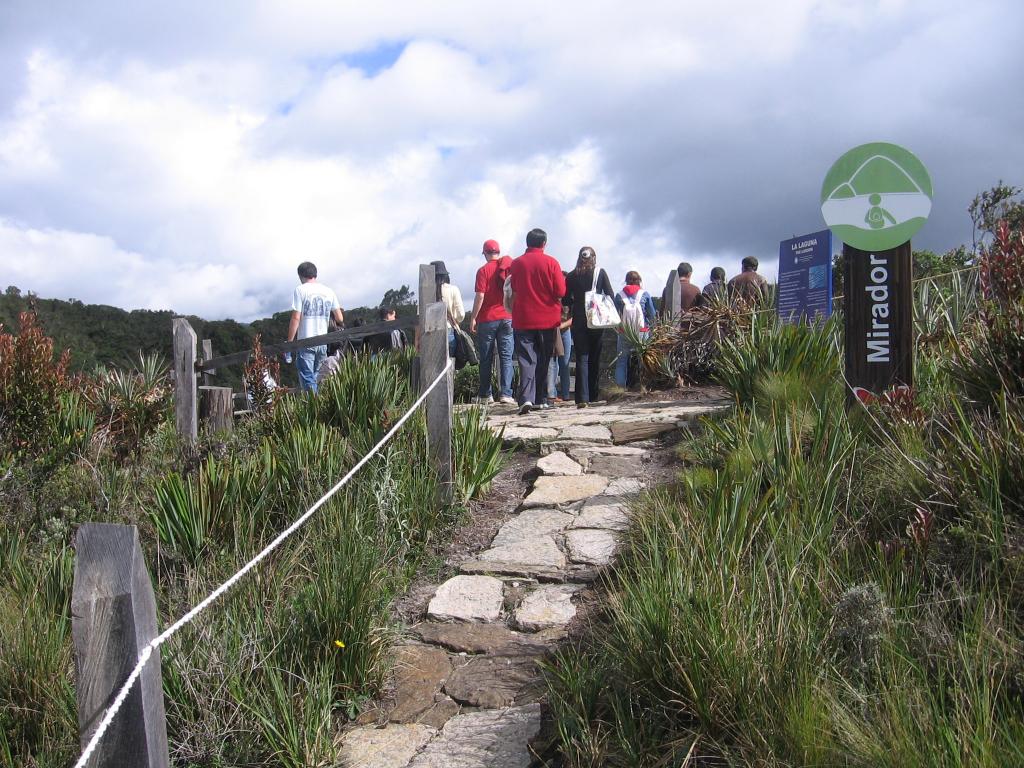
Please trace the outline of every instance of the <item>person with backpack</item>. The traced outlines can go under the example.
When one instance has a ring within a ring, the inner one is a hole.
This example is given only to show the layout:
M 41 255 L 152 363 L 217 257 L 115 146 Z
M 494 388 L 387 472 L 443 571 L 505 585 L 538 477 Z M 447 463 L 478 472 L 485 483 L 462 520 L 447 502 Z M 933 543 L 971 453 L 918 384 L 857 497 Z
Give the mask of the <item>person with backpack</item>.
M 571 334 L 572 346 L 576 361 L 575 400 L 578 408 L 583 408 L 599 398 L 599 371 L 604 327 L 593 328 L 588 326 L 587 307 L 587 294 L 599 294 L 609 297 L 615 296 L 611 283 L 605 270 L 597 268 L 596 253 L 592 247 L 584 246 L 579 252 L 576 267 L 565 277 L 566 289 L 565 304 L 570 307 L 572 316 Z
M 652 298 L 648 292 L 643 289 L 641 275 L 636 271 L 629 271 L 626 275 L 624 288 L 615 295 L 615 304 L 621 318 L 621 324 L 617 336 L 617 357 L 615 371 L 615 383 L 624 388 L 627 384 L 630 358 L 634 349 L 633 339 L 645 339 L 656 317 L 656 309 Z
M 499 369 L 500 403 L 516 404 L 512 394 L 513 365 L 512 360 L 514 343 L 511 314 L 504 306 L 504 284 L 510 273 L 512 257 L 500 255 L 500 246 L 496 240 L 490 239 L 484 242 L 482 252 L 486 263 L 476 272 L 474 305 L 471 312 L 470 333 L 476 334 L 479 360 L 480 381 L 478 389 L 477 404 L 489 404 L 492 400 L 492 378 L 491 374 L 495 348 L 499 359 Z

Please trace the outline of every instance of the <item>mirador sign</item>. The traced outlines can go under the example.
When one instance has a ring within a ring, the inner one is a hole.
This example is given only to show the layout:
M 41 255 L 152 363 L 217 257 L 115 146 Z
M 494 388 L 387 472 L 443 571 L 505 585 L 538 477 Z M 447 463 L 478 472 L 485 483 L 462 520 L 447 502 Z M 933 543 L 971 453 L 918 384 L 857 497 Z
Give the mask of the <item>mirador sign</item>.
M 912 316 L 912 261 L 910 239 L 924 224 L 931 210 L 933 190 L 926 168 L 910 151 L 893 144 L 877 142 L 858 146 L 842 155 L 826 174 L 821 193 L 821 210 L 832 233 L 844 242 L 845 328 L 846 375 L 855 395 L 865 400 L 894 386 L 911 386 L 913 377 Z
M 896 247 L 909 240 L 924 224 L 930 212 L 932 203 L 932 187 L 930 178 L 924 166 L 911 152 L 897 145 L 886 143 L 868 143 L 847 152 L 836 161 L 826 176 L 821 190 L 821 208 L 825 221 L 834 234 L 845 243 L 863 251 L 880 251 Z

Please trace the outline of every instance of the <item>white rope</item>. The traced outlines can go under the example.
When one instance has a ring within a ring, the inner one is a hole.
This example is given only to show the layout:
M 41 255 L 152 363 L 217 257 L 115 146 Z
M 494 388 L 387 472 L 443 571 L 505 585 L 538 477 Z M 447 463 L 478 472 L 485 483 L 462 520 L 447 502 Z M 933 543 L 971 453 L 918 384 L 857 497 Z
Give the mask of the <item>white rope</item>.
M 152 654 L 156 650 L 182 628 L 193 620 L 299 528 L 361 469 L 396 433 L 419 407 L 430 393 L 445 377 L 452 365 L 450 359 L 448 364 L 410 408 L 367 454 L 335 485 L 260 552 L 199 603 L 146 645 L 139 655 L 136 665 L 129 675 L 73 768 L 83 768 L 96 748 Z

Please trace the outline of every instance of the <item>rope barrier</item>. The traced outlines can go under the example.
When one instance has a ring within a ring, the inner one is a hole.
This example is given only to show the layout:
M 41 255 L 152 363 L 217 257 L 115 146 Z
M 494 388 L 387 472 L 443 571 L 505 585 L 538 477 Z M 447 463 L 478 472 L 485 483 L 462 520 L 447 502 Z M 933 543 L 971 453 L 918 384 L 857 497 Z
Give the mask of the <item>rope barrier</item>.
M 136 665 L 127 678 L 73 768 L 83 768 L 98 745 L 154 651 L 206 609 L 297 530 L 340 489 L 387 443 L 422 404 L 433 389 L 445 378 L 452 366 L 450 359 L 447 365 L 400 419 L 362 459 L 354 465 L 344 477 L 262 550 L 199 603 L 146 645 L 139 655 Z

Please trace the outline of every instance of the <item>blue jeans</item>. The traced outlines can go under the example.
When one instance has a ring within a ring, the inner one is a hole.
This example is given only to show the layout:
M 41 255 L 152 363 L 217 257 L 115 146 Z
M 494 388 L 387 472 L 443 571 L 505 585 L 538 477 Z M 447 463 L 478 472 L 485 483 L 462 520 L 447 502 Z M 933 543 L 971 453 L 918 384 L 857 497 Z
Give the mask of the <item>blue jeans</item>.
M 549 369 L 549 378 L 548 393 L 550 398 L 559 397 L 563 400 L 568 400 L 570 385 L 569 365 L 572 349 L 572 338 L 570 329 L 566 329 L 560 333 L 565 354 L 559 357 L 553 357 L 552 364 Z
M 455 331 L 449 327 L 448 332 L 448 337 L 449 357 L 454 359 L 456 352 L 456 342 Z
M 634 348 L 622 333 L 617 333 L 617 351 L 618 355 L 615 367 L 615 383 L 624 388 L 627 384 L 628 368 L 631 355 Z M 646 338 L 648 332 L 640 332 L 641 338 Z
M 477 323 L 477 343 L 480 362 L 480 380 L 478 396 L 482 398 L 491 398 L 492 384 L 493 351 L 496 343 L 499 358 L 501 397 L 511 397 L 513 372 L 512 358 L 513 350 L 513 333 L 510 319 L 491 321 Z
M 296 356 L 296 363 L 298 374 L 300 390 L 304 392 L 308 391 L 317 392 L 317 374 L 327 355 L 326 344 L 314 347 L 299 349 Z

